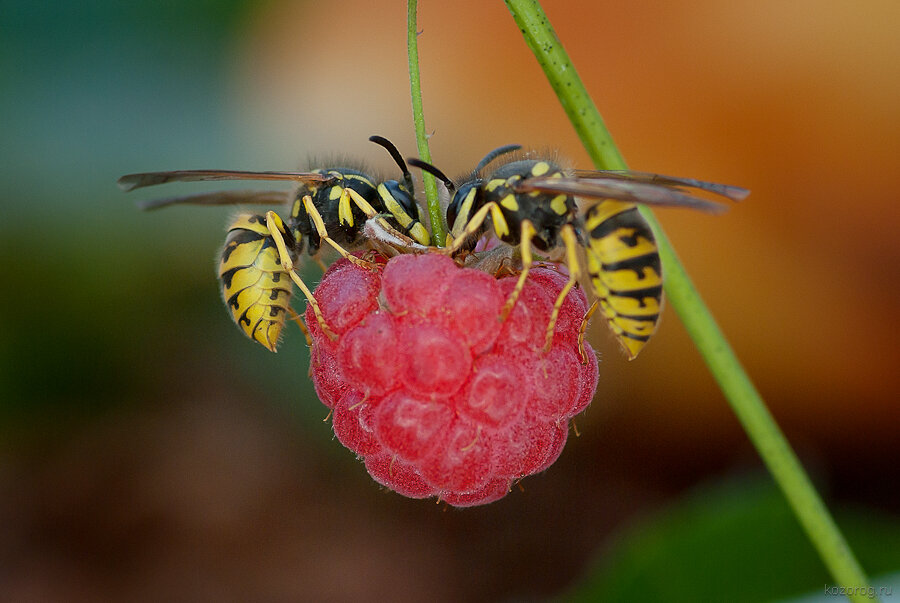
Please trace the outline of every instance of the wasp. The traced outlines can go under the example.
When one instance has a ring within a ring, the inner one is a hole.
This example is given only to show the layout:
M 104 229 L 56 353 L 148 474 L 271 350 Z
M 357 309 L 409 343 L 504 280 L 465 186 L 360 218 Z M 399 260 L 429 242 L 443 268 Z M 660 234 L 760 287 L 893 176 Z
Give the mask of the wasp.
M 377 181 L 359 169 L 344 167 L 316 169 L 307 172 L 191 170 L 129 174 L 119 179 L 118 186 L 127 191 L 170 182 L 224 180 L 266 180 L 291 181 L 297 184 L 294 192 L 250 190 L 222 191 L 162 199 L 139 203 L 141 209 L 150 210 L 181 204 L 214 205 L 259 204 L 270 205 L 288 202 L 288 219 L 283 219 L 275 212 L 239 214 L 230 225 L 220 257 L 218 272 L 223 298 L 235 322 L 247 336 L 274 352 L 288 315 L 295 319 L 309 338 L 299 316 L 291 309 L 292 283 L 297 285 L 307 299 L 322 330 L 331 338 L 335 338 L 311 292 L 293 268 L 303 252 L 316 257 L 324 241 L 353 263 L 368 268 L 374 267 L 369 261 L 350 254 L 346 249 L 358 247 L 365 239 L 363 227 L 367 221 L 374 221 L 380 229 L 405 246 L 427 246 L 430 240 L 422 210 L 415 200 L 412 176 L 397 148 L 384 137 L 372 136 L 369 140 L 385 148 L 400 168 L 402 175 L 400 180 Z
M 629 359 L 635 358 L 656 330 L 663 303 L 663 273 L 654 234 L 635 204 L 684 207 L 715 213 L 723 210 L 725 206 L 694 196 L 694 190 L 707 191 L 737 202 L 750 193 L 741 187 L 633 171 L 568 171 L 552 161 L 512 153 L 521 149 L 521 145 L 507 145 L 489 152 L 459 186 L 433 166 L 418 159 L 408 159 L 409 164 L 429 172 L 443 182 L 452 196 L 445 215 L 451 231 L 444 252 L 450 254 L 471 250 L 489 229 L 502 241 L 519 249 L 522 267 L 517 284 L 503 307 L 500 318 L 505 319 L 513 309 L 533 263 L 532 246 L 541 252 L 563 251 L 570 278 L 556 299 L 546 333 L 545 349 L 549 349 L 560 308 L 569 291 L 586 276 L 597 299 L 585 318 L 585 323 L 598 306 Z M 485 175 L 488 166 L 502 157 L 502 161 Z

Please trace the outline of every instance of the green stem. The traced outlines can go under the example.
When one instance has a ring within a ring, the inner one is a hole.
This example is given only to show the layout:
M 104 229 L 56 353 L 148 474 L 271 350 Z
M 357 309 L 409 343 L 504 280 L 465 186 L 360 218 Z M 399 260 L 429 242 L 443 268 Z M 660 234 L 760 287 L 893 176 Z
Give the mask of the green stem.
M 665 271 L 665 289 L 671 304 L 676 310 L 742 425 L 775 479 L 825 564 L 838 584 L 848 587 L 867 586 L 866 577 L 793 451 L 692 283 L 665 234 L 648 208 L 642 206 L 640 210 L 654 231 Z M 599 113 L 537 0 L 505 0 L 529 47 L 531 48 L 597 169 L 627 169 L 627 165 L 615 145 Z M 868 600 L 864 595 L 852 600 Z
M 419 157 L 424 161 L 430 163 L 432 161 L 428 144 L 428 138 L 425 129 L 420 77 L 417 40 L 418 35 L 417 26 L 417 0 L 408 0 L 407 23 L 408 60 L 413 117 Z M 436 180 L 430 173 L 423 172 L 423 181 L 431 227 L 433 243 L 440 248 L 445 244 L 446 234 L 443 219 L 443 214 L 438 198 L 438 192 Z

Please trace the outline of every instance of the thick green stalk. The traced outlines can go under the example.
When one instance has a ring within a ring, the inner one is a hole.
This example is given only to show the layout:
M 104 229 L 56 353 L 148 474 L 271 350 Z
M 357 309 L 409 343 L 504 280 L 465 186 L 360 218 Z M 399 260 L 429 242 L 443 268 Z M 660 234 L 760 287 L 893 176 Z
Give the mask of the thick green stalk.
M 425 128 L 421 88 L 417 41 L 417 0 L 408 0 L 408 30 L 407 34 L 408 48 L 408 59 L 411 95 L 414 122 L 419 158 L 426 162 L 431 163 L 431 157 Z M 429 173 L 423 171 L 423 180 L 432 234 L 433 243 L 440 248 L 445 244 L 446 236 L 443 220 L 443 215 L 438 198 L 438 191 L 435 178 Z
M 655 234 L 665 273 L 665 291 L 749 437 L 786 497 L 793 510 L 836 582 L 844 587 L 863 587 L 867 585 L 866 577 L 800 463 L 688 276 L 670 243 L 649 209 L 641 206 L 640 211 L 650 224 Z M 627 169 L 627 165 L 615 145 L 599 113 L 537 0 L 505 0 L 528 45 L 532 50 L 594 163 L 597 169 Z M 863 595 L 852 600 L 869 600 Z

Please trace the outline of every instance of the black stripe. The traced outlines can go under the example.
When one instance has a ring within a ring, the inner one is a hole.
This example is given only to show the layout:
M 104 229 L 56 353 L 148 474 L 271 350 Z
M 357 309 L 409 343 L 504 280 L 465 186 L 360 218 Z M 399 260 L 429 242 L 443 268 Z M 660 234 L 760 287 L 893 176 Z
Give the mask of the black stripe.
M 271 306 L 269 317 L 277 317 L 279 312 L 283 312 L 284 308 L 273 306 Z M 250 325 L 250 320 L 247 316 L 247 311 L 248 313 L 249 309 L 243 313 L 238 320 L 238 324 L 243 323 Z M 257 328 L 263 322 L 268 320 L 264 317 L 258 320 L 255 325 L 252 332 L 255 333 Z
M 222 262 L 227 262 L 234 251 L 239 247 L 246 244 L 258 242 L 267 236 L 245 229 L 237 229 L 229 232 L 227 237 L 225 246 L 222 253 Z
M 235 293 L 225 301 L 227 305 L 235 309 L 239 309 L 240 306 L 237 301 L 238 296 L 253 286 L 249 286 Z M 271 292 L 269 300 L 276 301 L 280 292 L 284 292 L 287 293 L 289 298 L 292 296 L 292 292 L 287 289 L 276 288 L 270 290 Z M 251 304 L 251 306 L 260 302 L 258 301 Z
M 637 243 L 637 237 L 641 236 L 652 241 L 655 240 L 651 231 L 646 221 L 640 214 L 635 206 L 611 217 L 598 224 L 590 233 L 591 238 L 597 240 L 601 239 L 613 233 L 616 229 L 623 228 L 635 229 L 634 235 L 630 237 L 620 237 L 625 244 L 634 247 Z
M 659 317 L 658 313 L 650 315 L 645 316 L 631 315 L 627 314 L 615 313 L 615 317 L 621 318 L 644 322 L 657 322 Z
M 237 271 L 252 267 L 252 265 L 246 266 L 238 266 L 230 269 L 220 275 L 220 279 L 225 289 L 229 289 L 234 276 Z M 261 271 L 263 274 L 259 277 L 263 279 L 265 274 L 271 276 L 273 283 L 280 283 L 282 276 L 287 273 L 281 272 L 271 272 Z M 256 285 L 255 283 L 239 291 L 242 291 Z M 255 282 L 259 282 L 259 278 L 258 280 Z
M 238 296 L 242 293 L 248 289 L 252 287 L 252 285 L 238 291 L 229 298 L 226 302 L 227 305 L 237 311 L 241 307 L 237 300 Z M 254 304 L 249 304 L 251 308 L 257 302 L 252 303 Z
M 234 276 L 238 271 L 246 269 L 253 265 L 249 265 L 247 266 L 237 266 L 228 270 L 220 275 L 220 279 L 225 289 L 230 289 L 232 281 Z M 251 287 L 255 286 L 255 283 L 240 290 L 241 291 Z M 278 279 L 273 279 L 277 282 Z M 277 273 L 271 273 L 274 274 L 279 274 Z
M 239 244 L 250 242 L 257 241 L 263 238 L 267 235 L 242 227 L 239 227 L 229 230 L 226 240 L 229 242 L 235 241 Z
M 222 282 L 224 289 L 230 289 L 232 280 L 234 275 L 237 271 L 246 268 L 243 266 L 230 269 L 224 273 L 220 274 L 220 279 Z
M 281 292 L 284 292 L 288 294 L 288 300 L 292 295 L 292 291 L 285 289 L 275 288 L 270 290 L 270 294 L 269 299 L 272 301 L 277 301 Z
M 228 230 L 229 236 L 234 232 L 239 232 L 244 231 L 249 232 L 253 232 L 261 237 L 266 236 L 242 225 L 242 219 L 238 219 L 231 225 L 230 225 Z M 246 220 L 251 224 L 256 224 L 265 225 L 266 221 L 265 216 L 257 214 L 246 216 Z
M 630 339 L 638 341 L 645 342 L 649 341 L 651 336 L 647 335 L 637 335 L 624 331 L 619 335 L 621 335 Z
M 229 271 L 242 268 L 248 268 L 254 266 L 255 262 L 269 249 L 277 248 L 274 241 L 271 237 L 266 237 L 265 241 L 256 254 L 249 263 L 234 267 Z M 227 247 L 223 250 L 222 257 L 222 264 L 226 263 L 236 247 Z M 274 258 L 273 258 L 276 265 L 281 266 L 281 261 L 280 254 L 276 253 Z M 265 271 L 271 274 L 277 274 L 277 272 L 271 272 Z
M 661 262 L 658 254 L 653 252 L 643 255 L 614 262 L 606 263 L 601 264 L 603 271 L 610 272 L 625 270 L 631 270 L 635 272 L 639 278 L 643 278 L 643 268 L 650 267 L 654 269 L 657 274 L 661 274 Z
M 617 297 L 626 297 L 638 300 L 641 300 L 646 297 L 651 297 L 657 299 L 661 299 L 662 293 L 662 285 L 639 289 L 622 291 L 610 289 L 610 292 Z

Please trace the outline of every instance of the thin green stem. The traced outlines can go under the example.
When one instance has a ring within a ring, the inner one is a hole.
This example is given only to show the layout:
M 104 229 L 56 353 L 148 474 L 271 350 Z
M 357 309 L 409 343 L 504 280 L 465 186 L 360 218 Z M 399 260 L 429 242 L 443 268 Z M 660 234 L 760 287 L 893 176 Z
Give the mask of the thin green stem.
M 425 162 L 432 163 L 425 126 L 422 99 L 417 40 L 418 36 L 417 23 L 417 0 L 408 0 L 407 22 L 408 62 L 413 116 L 419 157 Z M 443 219 L 443 215 L 438 198 L 438 192 L 436 180 L 430 173 L 423 172 L 423 181 L 431 227 L 433 243 L 440 248 L 445 244 L 446 234 Z
M 749 437 L 772 474 L 829 571 L 838 584 L 848 587 L 867 586 L 867 578 L 787 441 L 694 286 L 666 236 L 648 208 L 642 206 L 640 210 L 654 231 L 665 271 L 665 291 Z M 532 50 L 597 169 L 627 169 L 627 165 L 615 145 L 599 113 L 537 0 L 505 0 L 528 45 Z M 870 600 L 861 595 L 850 599 Z

